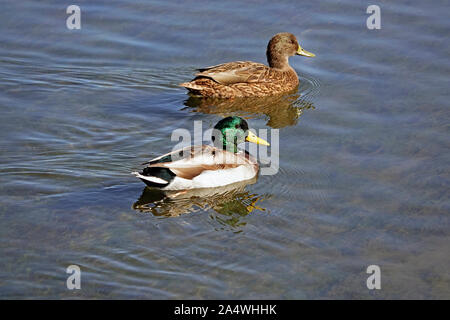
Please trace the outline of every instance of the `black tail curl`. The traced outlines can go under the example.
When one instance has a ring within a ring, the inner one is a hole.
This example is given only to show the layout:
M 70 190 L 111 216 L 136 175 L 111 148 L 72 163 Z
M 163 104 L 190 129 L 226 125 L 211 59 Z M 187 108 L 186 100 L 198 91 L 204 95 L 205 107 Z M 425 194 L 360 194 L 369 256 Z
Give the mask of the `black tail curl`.
M 170 184 L 175 177 L 176 176 L 170 169 L 161 167 L 145 167 L 142 172 L 141 175 L 146 176 L 150 176 L 159 178 L 164 180 L 168 182 L 164 184 L 162 183 L 158 183 L 142 179 L 141 180 L 150 187 L 156 187 L 161 188 L 165 187 Z

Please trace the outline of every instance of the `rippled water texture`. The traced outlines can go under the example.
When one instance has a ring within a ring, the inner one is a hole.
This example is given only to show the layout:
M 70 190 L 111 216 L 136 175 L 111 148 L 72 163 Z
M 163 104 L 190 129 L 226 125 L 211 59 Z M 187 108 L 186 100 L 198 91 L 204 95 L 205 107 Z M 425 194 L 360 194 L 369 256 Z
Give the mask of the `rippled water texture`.
M 5 1 L 0 12 L 0 270 L 0 298 L 289 298 L 450 298 L 449 169 L 449 7 L 447 1 L 384 1 L 375 3 L 381 6 L 381 30 L 366 29 L 368 3 L 363 1 L 218 1 L 77 1 L 82 13 L 82 30 L 66 29 L 66 5 L 58 1 Z M 280 171 L 274 176 L 260 176 L 257 181 L 212 193 L 189 193 L 175 197 L 146 189 L 144 184 L 129 174 L 145 160 L 171 150 L 170 133 L 177 128 L 193 129 L 195 120 L 203 120 L 203 129 L 211 128 L 221 117 L 232 114 L 244 116 L 253 128 L 280 129 Z M 304 48 L 316 54 L 316 58 L 293 57 L 289 60 L 302 79 L 298 91 L 282 97 L 228 101 L 202 100 L 190 97 L 177 84 L 190 79 L 197 68 L 235 60 L 265 61 L 265 47 L 273 34 L 283 31 L 294 33 Z M 383 289 L 371 291 L 366 288 L 366 267 L 373 264 L 381 266 Z M 74 263 L 82 269 L 82 290 L 66 290 L 66 267 Z

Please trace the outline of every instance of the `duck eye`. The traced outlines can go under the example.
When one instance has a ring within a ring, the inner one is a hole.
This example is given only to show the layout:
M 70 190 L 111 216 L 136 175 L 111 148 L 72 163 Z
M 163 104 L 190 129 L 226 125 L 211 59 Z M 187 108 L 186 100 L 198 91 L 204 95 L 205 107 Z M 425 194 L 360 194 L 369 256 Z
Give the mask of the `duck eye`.
M 236 129 L 240 128 L 240 126 L 241 125 L 237 124 L 235 126 Z

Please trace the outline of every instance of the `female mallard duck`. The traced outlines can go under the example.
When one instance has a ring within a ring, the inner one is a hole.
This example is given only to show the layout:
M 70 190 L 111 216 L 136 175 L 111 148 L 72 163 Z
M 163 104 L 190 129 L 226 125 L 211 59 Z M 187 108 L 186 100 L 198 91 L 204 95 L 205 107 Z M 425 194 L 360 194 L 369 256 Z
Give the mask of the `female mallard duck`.
M 299 83 L 298 77 L 294 69 L 289 65 L 288 58 L 294 55 L 300 55 L 310 57 L 314 57 L 315 55 L 303 49 L 298 43 L 294 35 L 289 33 L 278 33 L 269 42 L 266 53 L 269 66 L 249 61 L 243 61 L 231 62 L 205 68 L 198 71 L 200 71 L 192 81 L 179 84 L 194 94 L 206 97 L 228 98 L 241 97 L 259 97 L 277 94 L 290 91 L 296 88 Z
M 133 172 L 133 174 L 149 186 L 160 188 L 164 190 L 178 190 L 219 187 L 242 181 L 253 179 L 259 171 L 259 166 L 256 160 L 248 152 L 237 149 L 237 144 L 247 141 L 268 146 L 269 143 L 250 132 L 246 121 L 238 116 L 224 118 L 216 124 L 213 131 L 212 140 L 215 146 L 206 145 L 187 147 L 164 155 L 143 164 L 149 165 L 141 173 Z

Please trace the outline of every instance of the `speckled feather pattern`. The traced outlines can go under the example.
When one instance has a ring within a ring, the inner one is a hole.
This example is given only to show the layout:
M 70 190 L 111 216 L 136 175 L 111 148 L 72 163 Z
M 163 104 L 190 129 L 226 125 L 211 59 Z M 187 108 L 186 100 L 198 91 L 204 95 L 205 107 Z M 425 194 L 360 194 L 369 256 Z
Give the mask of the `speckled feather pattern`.
M 243 97 L 262 97 L 281 93 L 293 90 L 298 86 L 299 82 L 297 74 L 293 69 L 283 70 L 274 69 L 258 63 L 250 62 L 234 62 L 221 65 L 213 69 L 207 70 L 212 74 L 227 71 L 227 66 L 232 70 L 242 70 L 236 72 L 243 80 L 235 83 L 223 84 L 208 77 L 206 72 L 201 73 L 191 82 L 180 84 L 196 95 L 200 95 L 206 97 L 226 98 Z
M 290 91 L 296 88 L 299 83 L 298 77 L 294 69 L 289 66 L 288 60 L 289 56 L 295 55 L 296 51 L 299 47 L 298 42 L 292 34 L 286 33 L 282 33 L 274 36 L 269 43 L 267 49 L 267 55 L 269 66 L 263 64 L 250 61 L 239 61 L 226 63 L 202 69 L 196 74 L 196 78 L 189 82 L 179 84 L 188 89 L 192 94 L 205 97 L 222 98 L 255 97 L 261 97 L 278 94 Z

